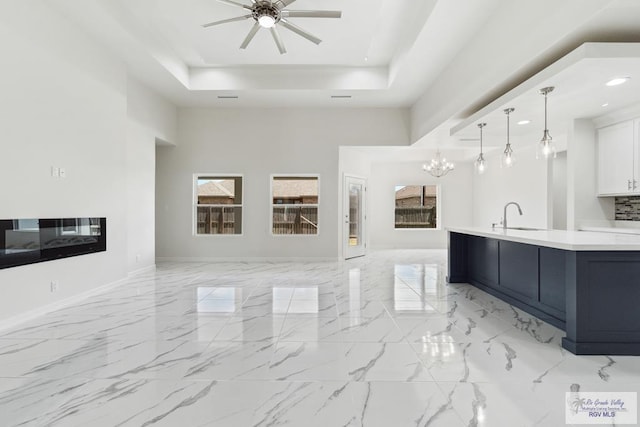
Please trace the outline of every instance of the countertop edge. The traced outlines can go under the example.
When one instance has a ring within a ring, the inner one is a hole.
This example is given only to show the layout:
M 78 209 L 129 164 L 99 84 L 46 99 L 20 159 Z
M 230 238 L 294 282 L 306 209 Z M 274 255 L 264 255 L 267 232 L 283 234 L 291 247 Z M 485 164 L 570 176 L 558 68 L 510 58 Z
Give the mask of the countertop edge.
M 550 239 L 548 235 L 550 231 L 558 235 L 562 235 L 566 238 L 576 237 L 574 233 L 586 233 L 581 235 L 584 236 L 598 232 L 578 231 L 546 230 L 521 230 L 485 229 L 454 227 L 446 227 L 445 230 L 449 232 L 471 235 L 540 246 L 563 250 L 574 251 L 640 251 L 640 236 L 635 236 L 638 237 L 637 242 L 613 243 L 600 243 L 596 242 L 574 243 Z M 608 237 L 594 237 L 595 240 L 604 240 L 609 239 Z M 627 234 L 626 237 L 634 236 Z M 603 235 L 608 233 L 597 233 Z

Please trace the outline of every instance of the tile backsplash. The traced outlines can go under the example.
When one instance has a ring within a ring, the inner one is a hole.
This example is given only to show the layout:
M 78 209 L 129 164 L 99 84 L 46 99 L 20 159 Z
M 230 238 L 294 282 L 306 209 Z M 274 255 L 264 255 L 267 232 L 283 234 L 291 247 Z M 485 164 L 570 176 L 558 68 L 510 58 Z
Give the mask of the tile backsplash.
M 640 221 L 640 196 L 624 196 L 620 197 L 615 197 L 615 220 L 620 221 Z

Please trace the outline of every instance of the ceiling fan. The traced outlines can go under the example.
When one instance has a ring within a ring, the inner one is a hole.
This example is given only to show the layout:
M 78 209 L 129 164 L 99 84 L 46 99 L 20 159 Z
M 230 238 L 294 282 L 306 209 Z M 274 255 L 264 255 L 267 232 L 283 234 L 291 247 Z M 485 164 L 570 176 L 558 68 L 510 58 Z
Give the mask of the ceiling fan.
M 255 23 L 242 43 L 240 48 L 245 50 L 260 28 L 264 28 L 269 29 L 281 55 L 286 53 L 286 49 L 278 31 L 276 25 L 279 25 L 299 35 L 316 44 L 320 44 L 322 40 L 318 38 L 289 21 L 288 18 L 341 18 L 342 12 L 338 11 L 307 10 L 301 11 L 284 9 L 297 0 L 251 0 L 252 4 L 247 5 L 231 0 L 217 0 L 225 4 L 242 8 L 249 13 L 245 15 L 237 17 L 209 23 L 203 25 L 204 29 L 212 26 L 249 19 L 253 19 Z

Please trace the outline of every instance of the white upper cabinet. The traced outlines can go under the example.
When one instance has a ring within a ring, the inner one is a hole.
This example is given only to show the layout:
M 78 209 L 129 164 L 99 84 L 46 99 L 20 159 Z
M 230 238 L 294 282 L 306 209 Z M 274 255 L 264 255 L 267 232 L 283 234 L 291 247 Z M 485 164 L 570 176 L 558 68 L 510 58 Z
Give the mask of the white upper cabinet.
M 597 130 L 598 142 L 598 195 L 617 195 L 640 194 L 640 144 L 638 136 L 638 126 L 640 126 L 640 120 L 630 120 Z

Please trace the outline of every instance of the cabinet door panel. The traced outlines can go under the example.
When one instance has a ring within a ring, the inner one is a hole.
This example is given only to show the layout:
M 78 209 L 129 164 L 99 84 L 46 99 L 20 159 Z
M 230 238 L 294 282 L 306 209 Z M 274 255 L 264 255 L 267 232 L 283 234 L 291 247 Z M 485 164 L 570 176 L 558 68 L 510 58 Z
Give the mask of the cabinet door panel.
M 500 287 L 506 288 L 523 296 L 533 301 L 538 301 L 538 247 L 531 245 L 506 241 L 500 241 Z
M 598 194 L 622 194 L 632 192 L 628 185 L 629 180 L 633 180 L 634 166 L 634 125 L 633 121 L 627 121 L 598 130 Z
M 566 290 L 566 252 L 562 250 L 550 248 L 540 248 L 540 302 L 548 306 L 556 309 L 564 313 L 565 312 Z
M 469 240 L 468 252 L 469 272 L 470 279 L 475 280 L 487 286 L 494 287 L 498 287 L 498 241 L 493 239 L 489 239 L 482 237 L 471 236 Z

